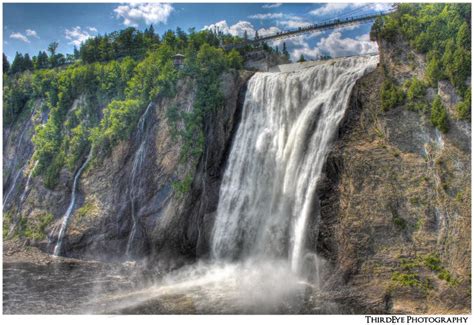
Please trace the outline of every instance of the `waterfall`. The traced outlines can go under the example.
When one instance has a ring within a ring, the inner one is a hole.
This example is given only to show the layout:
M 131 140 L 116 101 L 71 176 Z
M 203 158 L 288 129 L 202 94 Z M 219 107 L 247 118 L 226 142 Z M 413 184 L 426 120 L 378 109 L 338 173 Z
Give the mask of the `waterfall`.
M 309 219 L 315 222 L 319 219 L 319 202 L 316 191 L 331 141 L 346 110 L 353 86 L 358 79 L 375 68 L 379 57 L 353 57 L 324 62 L 310 68 L 290 73 L 256 73 L 249 82 L 240 123 L 231 151 L 221 185 L 217 213 L 212 236 L 212 253 L 215 259 L 243 259 L 252 257 L 287 258 L 293 272 L 299 273 L 305 251 L 305 237 Z
M 14 176 L 13 184 L 12 184 L 3 201 L 3 206 L 5 210 L 5 208 L 7 203 L 10 196 L 15 188 L 20 175 L 22 173 L 23 169 L 23 167 L 19 169 L 15 177 Z
M 6 195 L 4 196 L 3 203 L 3 208 L 5 209 L 7 203 L 10 196 L 15 188 L 20 175 L 26 165 L 27 161 L 26 160 L 25 164 L 21 165 L 24 161 L 19 162 L 21 166 L 18 171 L 14 178 L 13 183 L 10 188 Z M 21 148 L 23 141 L 24 135 L 27 129 L 28 129 L 28 125 L 31 121 L 36 111 L 36 108 L 33 108 L 32 112 L 29 118 L 25 123 L 19 136 L 18 141 L 15 146 L 15 152 Z
M 62 242 L 73 211 L 75 203 L 77 187 L 80 176 L 82 172 L 90 160 L 92 156 L 92 148 L 86 160 L 78 170 L 75 175 L 74 178 L 71 197 L 70 203 L 66 212 L 63 217 L 63 218 L 57 242 L 54 251 L 53 256 L 59 256 L 61 252 Z
M 39 161 L 37 160 L 34 165 L 32 169 L 30 171 L 28 175 L 24 190 L 21 195 L 18 203 L 18 207 L 15 218 L 15 222 L 10 226 L 7 236 L 7 238 L 10 238 L 14 231 L 17 226 L 20 219 L 19 216 L 21 212 L 21 209 L 25 199 L 28 194 L 30 189 L 30 185 L 32 177 L 32 175 Z
M 37 160 L 34 165 L 30 172 L 29 172 L 24 190 L 20 197 L 20 206 L 26 198 L 26 194 L 27 195 L 30 188 L 30 186 L 32 175 L 38 164 L 39 160 Z
M 142 167 L 143 163 L 145 159 L 146 150 L 146 137 L 144 136 L 145 128 L 145 124 L 148 113 L 154 104 L 150 103 L 140 118 L 138 122 L 137 129 L 137 138 L 140 143 L 140 145 L 138 149 L 135 153 L 132 165 L 131 177 L 129 191 L 129 197 L 131 205 L 132 226 L 127 243 L 126 251 L 126 255 L 130 257 L 130 252 L 136 234 L 136 230 L 138 222 L 136 214 L 135 207 L 136 195 L 140 186 L 139 181 L 137 184 L 137 176 Z

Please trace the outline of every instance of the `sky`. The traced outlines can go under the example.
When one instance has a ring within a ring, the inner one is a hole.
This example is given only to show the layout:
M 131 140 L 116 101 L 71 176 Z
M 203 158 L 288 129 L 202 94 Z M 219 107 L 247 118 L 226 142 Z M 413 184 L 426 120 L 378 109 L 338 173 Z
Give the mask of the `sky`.
M 48 44 L 54 41 L 59 43 L 58 51 L 62 53 L 72 53 L 74 46 L 79 47 L 81 43 L 88 38 L 133 26 L 141 30 L 153 24 L 155 31 L 161 35 L 167 30 L 179 27 L 185 31 L 193 27 L 197 30 L 217 28 L 223 32 L 242 36 L 246 30 L 249 38 L 253 38 L 256 30 L 260 36 L 281 31 L 290 30 L 337 17 L 343 18 L 388 9 L 390 5 L 386 3 L 357 3 L 201 3 L 3 3 L 3 51 L 11 62 L 16 52 L 27 53 L 31 56 L 37 55 L 38 51 L 47 49 Z M 373 53 L 377 51 L 376 43 L 368 41 L 371 24 L 360 25 L 314 33 L 285 40 L 292 59 L 298 59 L 302 53 L 308 59 L 313 59 L 321 55 L 340 56 Z M 276 41 L 269 45 L 282 47 L 282 41 Z

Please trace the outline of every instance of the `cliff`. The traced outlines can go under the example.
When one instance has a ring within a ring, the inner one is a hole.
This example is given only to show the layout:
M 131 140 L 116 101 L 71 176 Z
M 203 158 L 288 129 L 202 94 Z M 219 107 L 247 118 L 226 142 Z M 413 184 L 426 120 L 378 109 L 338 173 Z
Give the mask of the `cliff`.
M 190 78 L 179 81 L 177 94 L 173 98 L 163 97 L 150 104 L 150 111 L 144 114 L 143 130 L 136 129 L 130 140 L 121 142 L 105 160 L 94 162 L 87 166 L 80 178 L 75 206 L 63 245 L 63 251 L 66 256 L 80 258 L 110 260 L 149 258 L 169 266 L 176 265 L 206 254 L 210 223 L 217 204 L 220 181 L 233 132 L 238 120 L 246 82 L 252 73 L 235 71 L 224 74 L 221 78 L 221 89 L 225 98 L 223 109 L 210 113 L 205 123 L 205 155 L 196 163 L 180 160 L 181 140 L 174 136 L 167 120 L 167 111 L 173 107 L 179 107 L 186 111 L 193 110 L 195 84 Z M 62 218 L 70 201 L 74 174 L 63 167 L 58 184 L 53 191 L 45 187 L 41 177 L 28 177 L 34 166 L 31 158 L 33 151 L 31 140 L 34 130 L 34 126 L 45 122 L 35 113 L 30 116 L 26 116 L 12 127 L 4 127 L 4 188 L 11 192 L 5 210 L 4 235 L 10 238 L 17 232 L 31 244 L 51 253 L 57 240 Z M 173 189 L 173 184 L 189 172 L 194 176 L 188 192 L 181 193 Z M 37 112 L 42 102 L 38 101 L 33 111 Z M 131 235 L 135 217 L 137 221 L 135 232 Z M 75 101 L 73 106 L 80 105 L 80 98 Z
M 341 301 L 358 313 L 444 314 L 470 313 L 471 239 L 471 171 L 470 124 L 449 115 L 449 131 L 443 134 L 432 125 L 427 112 L 410 110 L 407 103 L 382 111 L 381 87 L 385 78 L 393 78 L 401 84 L 415 76 L 423 79 L 426 65 L 423 56 L 417 53 L 400 37 L 396 43 L 379 39 L 380 63 L 377 70 L 359 80 L 354 89 L 347 114 L 327 161 L 325 182 L 321 187 L 321 220 L 318 249 L 331 263 L 333 270 L 327 284 L 327 290 L 334 290 Z M 441 81 L 437 88 L 428 88 L 424 97 L 430 102 L 436 93 L 445 94 L 443 101 L 447 107 L 452 107 L 457 101 L 444 90 L 450 86 L 449 81 Z

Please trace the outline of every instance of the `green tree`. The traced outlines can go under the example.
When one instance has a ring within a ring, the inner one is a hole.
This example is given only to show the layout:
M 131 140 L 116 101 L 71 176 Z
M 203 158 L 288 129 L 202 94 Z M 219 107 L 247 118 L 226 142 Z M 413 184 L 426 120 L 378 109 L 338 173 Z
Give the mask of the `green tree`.
M 244 60 L 243 58 L 237 50 L 233 49 L 227 55 L 227 64 L 230 68 L 237 69 L 241 69 L 243 65 Z
M 431 110 L 431 120 L 432 124 L 442 132 L 444 133 L 448 132 L 449 128 L 448 122 L 448 118 L 446 110 L 443 104 L 442 104 L 440 96 L 437 96 L 433 102 Z
M 28 53 L 27 52 L 24 56 L 23 61 L 23 69 L 26 70 L 32 71 L 34 69 L 32 60 L 31 59 Z
M 298 62 L 300 62 L 301 63 L 306 61 L 303 54 L 301 54 L 299 60 L 298 58 Z
M 471 115 L 471 90 L 469 87 L 465 93 L 465 95 L 463 101 L 459 103 L 456 107 L 456 110 L 458 118 L 461 119 L 465 120 L 470 121 Z
M 18 52 L 16 52 L 14 59 L 11 65 L 10 70 L 11 74 L 14 74 L 22 72 L 25 70 L 24 67 L 24 58 L 22 54 Z
M 50 53 L 50 54 L 49 58 L 51 67 L 55 68 L 58 64 L 58 59 L 56 55 L 57 47 L 58 49 L 59 43 L 55 41 L 48 45 L 48 50 Z
M 3 52 L 3 72 L 4 74 L 8 74 L 9 73 L 10 65 L 10 64 L 5 54 Z
M 436 55 L 432 55 L 431 59 L 429 60 L 426 68 L 426 72 L 427 78 L 431 86 L 435 87 L 437 86 L 437 82 L 443 78 L 442 64 Z

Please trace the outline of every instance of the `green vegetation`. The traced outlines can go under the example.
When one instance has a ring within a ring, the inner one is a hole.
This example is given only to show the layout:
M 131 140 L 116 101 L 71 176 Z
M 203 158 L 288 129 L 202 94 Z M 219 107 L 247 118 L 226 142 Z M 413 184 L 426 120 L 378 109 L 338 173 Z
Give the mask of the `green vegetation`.
M 3 217 L 3 233 L 2 231 L 4 241 L 7 237 L 9 232 L 10 226 L 12 222 L 12 214 L 11 210 L 4 212 Z
M 75 221 L 80 222 L 89 216 L 93 215 L 97 210 L 97 206 L 91 202 L 85 202 L 83 206 L 79 208 L 75 211 L 75 215 L 74 220 L 77 220 Z
M 430 280 L 425 278 L 425 279 L 421 278 L 417 273 L 407 272 L 409 273 L 393 272 L 392 275 L 392 281 L 401 286 L 415 287 L 420 289 L 426 292 L 431 289 L 433 288 L 433 286 Z
M 464 99 L 463 101 L 459 103 L 456 107 L 456 111 L 459 119 L 470 121 L 471 115 L 471 89 L 468 89 L 465 94 Z
M 53 215 L 50 213 L 44 213 L 39 215 L 34 218 L 28 218 L 20 217 L 17 228 L 15 230 L 14 236 L 16 237 L 37 240 L 43 240 L 46 236 L 46 228 L 53 220 Z M 5 235 L 5 228 L 4 230 L 4 237 Z
M 406 90 L 406 95 L 408 100 L 413 101 L 425 99 L 424 98 L 426 92 L 426 88 L 423 82 L 418 79 L 415 76 L 414 78 L 405 82 L 404 86 Z
M 426 93 L 426 84 L 422 81 L 415 77 L 412 79 L 406 80 L 403 86 L 406 94 L 406 105 L 408 109 L 413 111 L 428 112 L 429 104 L 425 97 Z
M 449 129 L 448 121 L 447 112 L 441 101 L 441 100 L 439 96 L 437 96 L 433 102 L 432 104 L 431 111 L 431 121 L 434 126 L 438 128 L 441 132 L 446 133 Z
M 408 287 L 415 287 L 421 289 L 425 292 L 433 288 L 433 281 L 427 276 L 422 274 L 427 270 L 435 273 L 438 279 L 446 281 L 450 286 L 455 286 L 459 284 L 459 280 L 453 278 L 449 271 L 444 268 L 441 260 L 437 254 L 430 254 L 411 258 L 400 258 L 399 263 L 399 267 L 400 271 L 396 271 L 392 272 L 392 280 L 396 285 Z
M 89 150 L 93 148 L 94 160 L 98 161 L 110 153 L 112 148 L 121 141 L 129 140 L 141 116 L 150 102 L 160 97 L 172 97 L 176 95 L 176 86 L 179 79 L 191 79 L 196 86 L 195 106 L 190 112 L 182 108 L 176 108 L 174 114 L 167 112 L 169 122 L 174 125 L 175 135 L 183 145 L 181 156 L 182 161 L 197 160 L 203 152 L 205 143 L 204 130 L 210 113 L 223 107 L 224 99 L 220 89 L 220 75 L 229 69 L 240 69 L 243 64 L 243 54 L 252 48 L 248 46 L 238 50 L 224 51 L 219 45 L 243 42 L 240 38 L 209 31 L 196 32 L 193 28 L 186 34 L 180 29 L 167 31 L 162 37 L 157 36 L 152 25 L 143 32 L 133 28 L 89 39 L 69 57 L 57 53 L 57 43 L 50 44 L 47 54 L 44 50 L 32 59 L 19 53 L 11 66 L 4 57 L 4 88 L 3 109 L 4 127 L 16 124 L 23 112 L 42 111 L 48 113 L 48 121 L 43 125 L 37 125 L 33 139 L 35 150 L 33 159 L 38 160 L 35 176 L 42 176 L 48 188 L 56 187 L 60 170 L 66 167 L 71 171 L 75 170 Z M 174 66 L 173 58 L 176 53 L 185 53 L 185 64 L 179 70 Z M 267 45 L 264 50 L 274 52 Z
M 386 78 L 383 83 L 381 89 L 382 109 L 385 111 L 403 104 L 404 94 L 402 90 L 396 85 L 394 81 L 393 81 L 388 78 Z
M 452 83 L 463 100 L 458 106 L 458 118 L 470 120 L 470 90 L 465 81 L 470 77 L 471 65 L 471 34 L 470 30 L 471 8 L 470 4 L 453 3 L 415 4 L 404 3 L 399 5 L 396 12 L 382 19 L 378 19 L 371 30 L 373 35 L 389 41 L 395 41 L 400 35 L 408 41 L 411 47 L 420 53 L 425 54 L 427 59 L 426 78 L 430 86 L 436 87 L 439 80 L 447 79 Z M 408 88 L 407 97 L 410 102 L 423 92 L 420 83 L 414 86 Z M 436 111 L 434 124 L 439 126 L 444 133 L 447 129 L 447 122 L 440 111 Z M 389 94 L 383 100 L 387 103 L 383 106 L 384 110 L 393 106 L 396 96 Z M 413 102 L 408 108 L 418 110 L 426 106 Z M 438 104 L 435 109 L 439 109 Z

